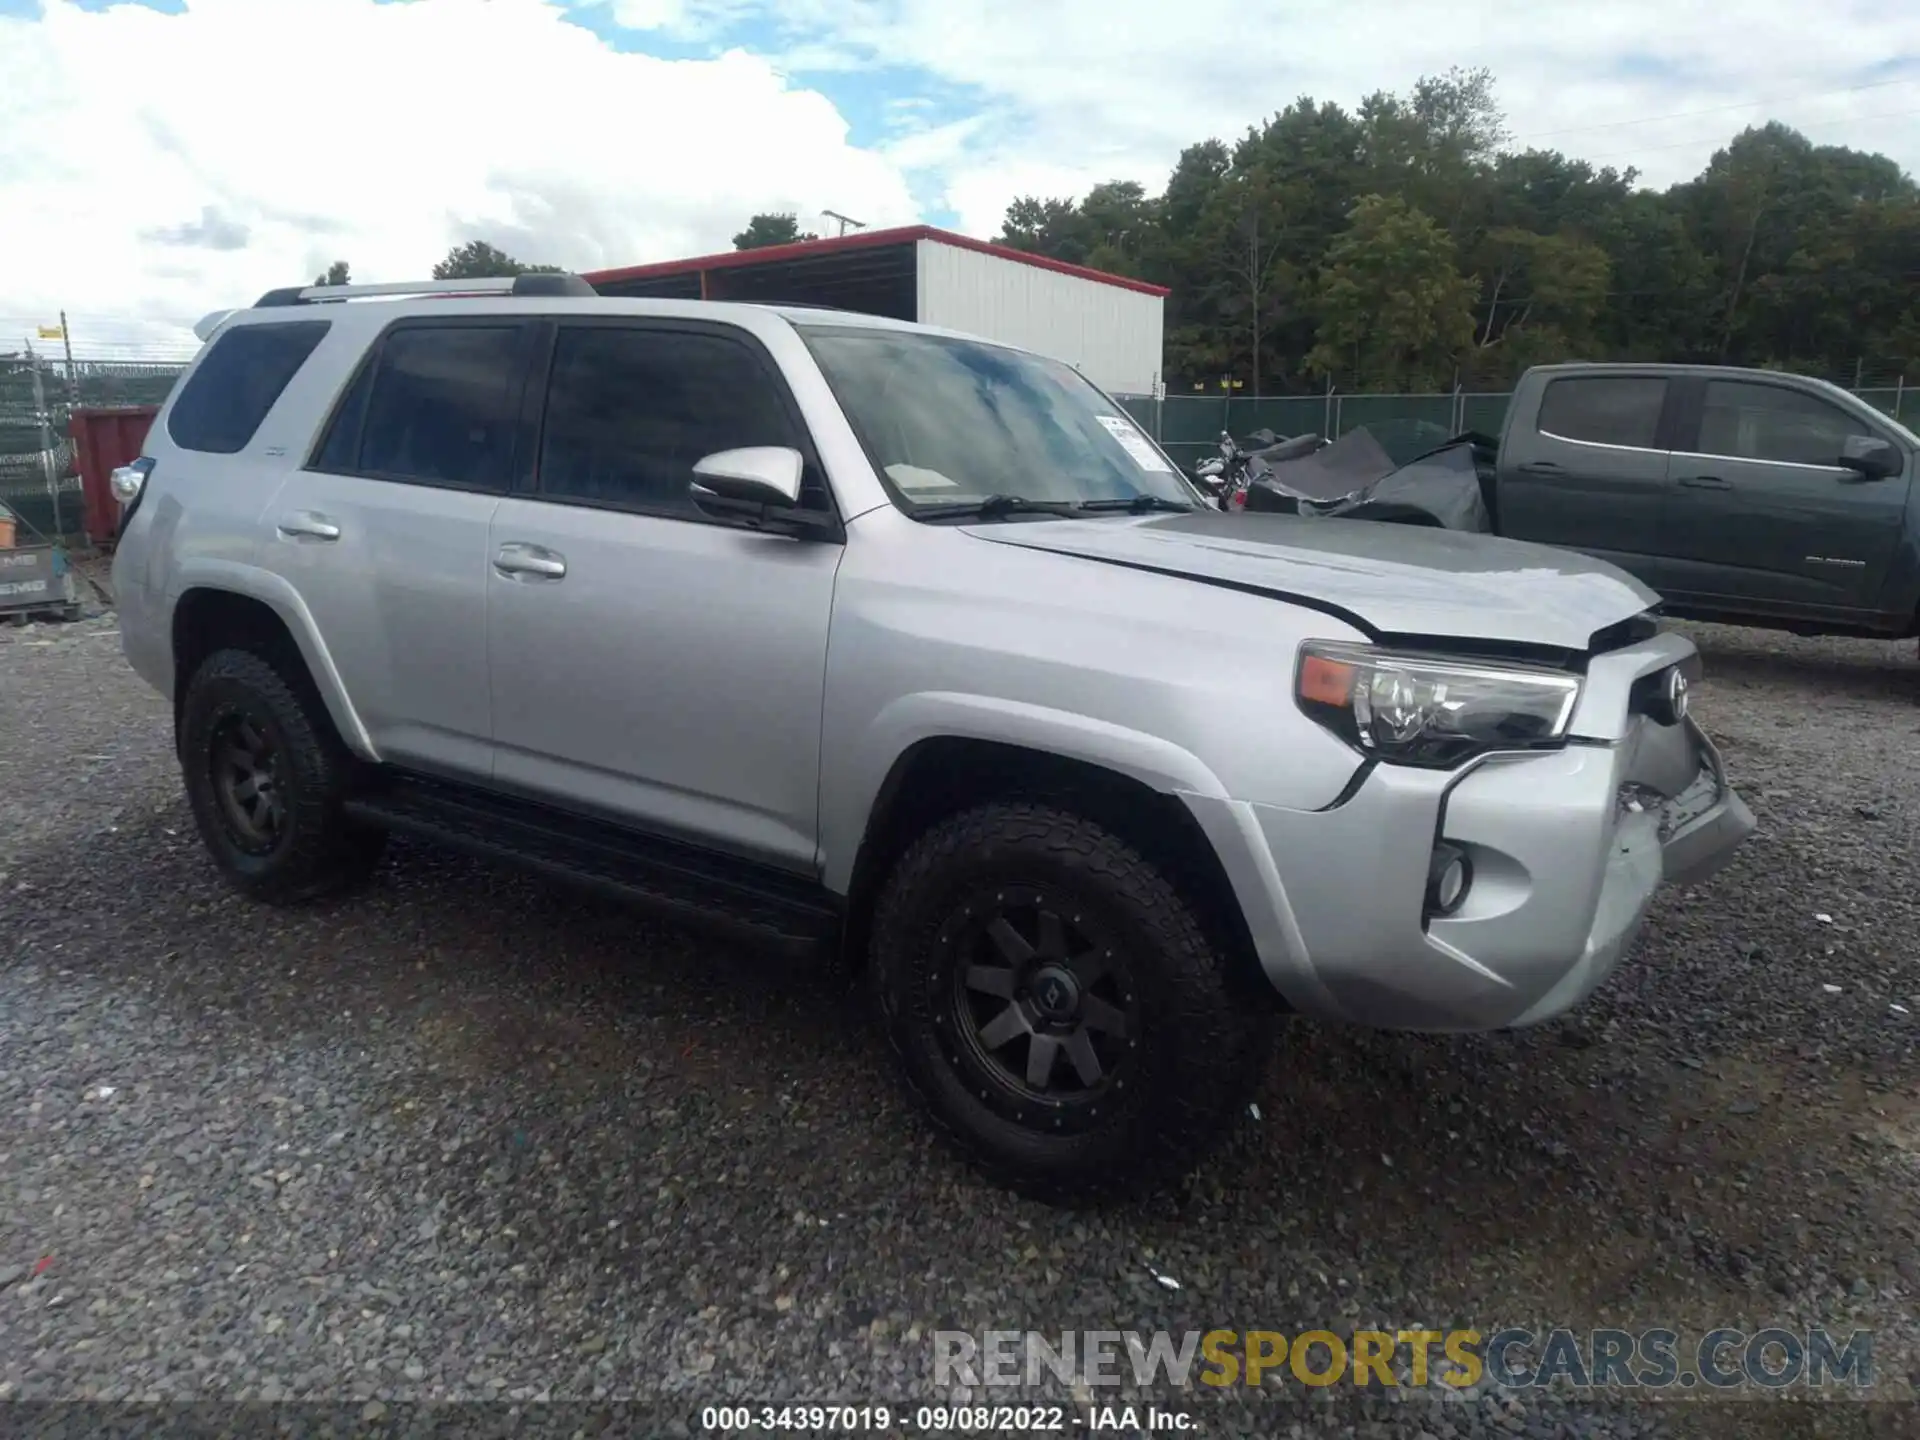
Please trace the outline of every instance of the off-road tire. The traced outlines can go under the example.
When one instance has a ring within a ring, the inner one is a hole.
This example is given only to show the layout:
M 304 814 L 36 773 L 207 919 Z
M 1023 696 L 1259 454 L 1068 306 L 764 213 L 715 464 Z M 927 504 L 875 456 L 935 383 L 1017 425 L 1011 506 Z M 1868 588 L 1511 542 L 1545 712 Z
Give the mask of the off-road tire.
M 1135 1196 L 1181 1180 L 1244 1112 L 1268 1055 L 1276 1018 L 1270 997 L 1259 996 L 1227 955 L 1223 934 L 1139 850 L 1102 825 L 1056 802 L 1014 799 L 985 804 L 939 823 L 907 847 L 877 899 L 867 970 L 884 1026 L 911 1090 L 942 1135 L 994 1180 L 1024 1194 L 1056 1204 L 1090 1204 Z M 1127 1083 L 1106 1092 L 1105 1114 L 1093 1107 L 1065 1134 L 1053 1119 L 980 1082 L 980 1070 L 956 1035 L 953 976 L 970 963 L 950 936 L 963 898 L 1003 884 L 1012 889 L 1033 885 L 1067 898 L 1120 943 L 1138 1018 L 1137 1049 L 1114 1074 Z
M 266 658 L 248 651 L 229 649 L 210 654 L 189 680 L 180 720 L 179 750 L 190 807 L 204 841 L 225 878 L 238 892 L 275 905 L 296 903 L 345 889 L 367 878 L 385 849 L 386 832 L 351 822 L 341 808 L 357 764 L 338 739 L 319 697 L 302 676 L 290 679 Z M 266 847 L 244 847 L 227 817 L 218 789 L 213 749 L 223 727 L 243 720 L 267 741 L 275 756 L 285 821 Z

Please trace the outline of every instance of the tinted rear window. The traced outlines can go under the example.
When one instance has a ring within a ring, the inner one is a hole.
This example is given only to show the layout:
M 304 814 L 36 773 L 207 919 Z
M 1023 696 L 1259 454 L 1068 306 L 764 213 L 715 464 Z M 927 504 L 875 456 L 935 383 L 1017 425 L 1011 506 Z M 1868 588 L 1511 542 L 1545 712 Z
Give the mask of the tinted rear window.
M 1567 439 L 1640 448 L 1655 448 L 1660 417 L 1665 399 L 1667 381 L 1657 377 L 1616 377 L 1594 376 L 1557 379 L 1549 382 L 1541 403 L 1538 427 L 1541 432 Z
M 311 320 L 237 326 L 220 335 L 185 385 L 169 413 L 167 428 L 173 442 L 185 449 L 230 455 L 244 449 L 292 378 L 331 327 L 328 321 Z
M 519 421 L 523 325 L 499 325 L 409 326 L 390 332 L 382 342 L 361 419 L 358 394 L 349 394 L 336 421 L 336 434 L 357 421 L 360 432 L 357 459 L 339 467 L 381 477 L 465 489 L 505 490 Z M 340 450 L 331 434 L 322 454 L 327 463 L 339 464 Z

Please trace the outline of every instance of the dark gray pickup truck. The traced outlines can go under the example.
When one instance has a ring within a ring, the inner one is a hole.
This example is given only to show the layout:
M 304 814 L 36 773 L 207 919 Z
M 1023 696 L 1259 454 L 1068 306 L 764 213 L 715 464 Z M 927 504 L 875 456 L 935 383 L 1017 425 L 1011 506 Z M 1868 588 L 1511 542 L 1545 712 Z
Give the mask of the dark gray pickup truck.
M 1920 633 L 1920 488 L 1914 484 L 1920 437 L 1854 396 L 1825 382 L 1767 371 L 1674 365 L 1578 364 L 1534 368 L 1524 375 L 1510 403 L 1498 451 L 1491 506 L 1496 533 L 1594 554 L 1627 569 L 1660 593 L 1670 614 L 1815 633 L 1910 637 Z

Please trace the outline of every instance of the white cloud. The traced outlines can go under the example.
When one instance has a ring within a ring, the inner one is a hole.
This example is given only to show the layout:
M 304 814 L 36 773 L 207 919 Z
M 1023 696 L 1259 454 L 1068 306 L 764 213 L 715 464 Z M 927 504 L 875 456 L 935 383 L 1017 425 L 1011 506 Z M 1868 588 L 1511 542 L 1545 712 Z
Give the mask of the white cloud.
M 709 34 L 758 8 L 756 0 L 573 0 L 582 7 L 605 5 L 616 24 L 628 29 L 694 36 Z
M 845 120 L 825 96 L 792 86 L 768 60 L 733 51 L 709 61 L 671 61 L 615 52 L 543 0 L 420 0 L 401 6 L 351 0 L 192 0 L 181 17 L 124 5 L 96 14 L 53 0 L 37 22 L 0 17 L 0 342 L 66 308 L 81 347 L 179 336 L 179 322 L 313 275 L 343 257 L 360 280 L 421 278 L 453 243 L 482 237 L 523 258 L 583 269 L 720 249 L 749 214 L 765 208 L 817 209 L 824 196 L 877 224 L 912 222 L 917 212 L 897 166 L 848 142 Z
M 610 0 L 610 7 L 617 23 L 624 27 L 637 30 L 665 29 L 685 24 L 687 17 L 686 0 Z
M 944 170 L 968 158 L 971 144 L 988 129 L 988 118 L 983 115 L 968 116 L 945 124 L 927 125 L 912 110 L 894 110 L 889 114 L 895 132 L 882 148 L 886 157 L 905 171 Z
M 991 234 L 1010 199 L 1048 176 L 1045 193 L 1078 193 L 1102 179 L 1127 178 L 1158 188 L 1183 145 L 1211 136 L 1231 139 L 1302 94 L 1351 106 L 1372 90 L 1406 90 L 1420 75 L 1485 64 L 1493 69 L 1515 137 L 1643 171 L 1648 184 L 1689 178 L 1741 126 L 1774 117 L 1804 128 L 1813 140 L 1887 152 L 1911 169 L 1920 168 L 1920 7 L 1902 0 L 1830 5 L 1816 17 L 1802 0 L 1745 0 L 1736 7 L 1685 0 L 1617 0 L 1604 6 L 1567 0 L 1483 0 L 1444 6 L 1422 0 L 1115 0 L 783 0 L 770 8 L 801 35 L 787 58 L 797 73 L 864 63 L 919 69 L 977 92 L 992 121 L 940 167 L 945 197 L 967 230 Z M 1855 88 L 1896 74 L 1903 82 Z M 1874 71 L 1904 60 L 1904 71 Z
M 524 258 L 588 268 L 719 249 L 754 210 L 837 207 L 879 226 L 915 220 L 915 197 L 990 236 L 1017 194 L 1071 195 L 1112 177 L 1160 187 L 1182 146 L 1211 135 L 1231 139 L 1303 93 L 1345 104 L 1453 66 L 1490 65 L 1516 138 L 1642 171 L 1652 184 L 1688 177 L 1743 124 L 1779 117 L 1821 141 L 1881 151 L 1920 170 L 1920 7 L 1904 0 L 1829 5 L 1815 20 L 1802 0 L 1743 0 L 1737 11 L 1692 0 L 1481 0 L 1445 7 L 1423 0 L 892 0 L 193 0 L 178 18 L 124 4 L 95 15 L 65 0 L 46 0 L 42 20 L 0 19 L 0 341 L 66 307 L 82 342 L 135 337 L 349 259 L 359 279 L 413 279 L 456 242 L 482 237 Z M 623 23 L 640 46 L 752 36 L 754 47 L 689 61 L 619 53 L 565 16 Z M 852 144 L 842 112 L 822 90 L 878 114 L 871 149 Z

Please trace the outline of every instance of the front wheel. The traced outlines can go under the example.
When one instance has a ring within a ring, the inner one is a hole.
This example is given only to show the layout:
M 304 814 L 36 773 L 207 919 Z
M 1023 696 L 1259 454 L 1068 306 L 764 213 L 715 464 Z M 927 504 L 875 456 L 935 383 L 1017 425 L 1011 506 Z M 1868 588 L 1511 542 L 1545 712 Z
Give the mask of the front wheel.
M 986 1171 L 1013 1188 L 1051 1201 L 1096 1200 L 1178 1180 L 1223 1133 L 1257 1081 L 1272 1023 L 1271 1007 L 1244 993 L 1191 905 L 1161 871 L 1115 834 L 1084 816 L 1040 802 L 1008 801 L 981 806 L 934 827 L 904 854 L 878 902 L 869 967 L 884 1020 L 911 1087 L 946 1136 Z

